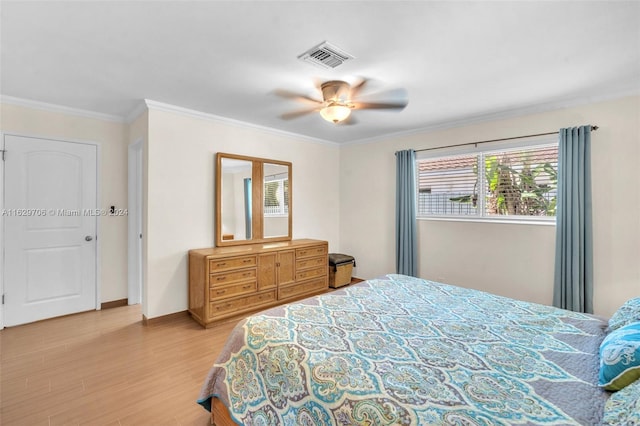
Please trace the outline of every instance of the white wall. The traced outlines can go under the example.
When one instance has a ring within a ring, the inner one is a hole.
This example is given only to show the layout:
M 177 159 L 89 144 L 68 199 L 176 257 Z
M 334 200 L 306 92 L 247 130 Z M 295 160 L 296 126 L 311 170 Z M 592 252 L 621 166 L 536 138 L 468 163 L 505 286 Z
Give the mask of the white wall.
M 417 149 L 553 131 L 560 128 L 586 124 L 598 125 L 600 129 L 592 135 L 595 300 L 594 307 L 597 314 L 609 315 L 628 298 L 640 295 L 640 175 L 637 171 L 640 160 L 640 96 L 621 99 L 526 116 L 400 137 L 374 143 L 345 145 L 341 149 L 340 186 L 340 250 L 356 257 L 357 265 L 353 275 L 368 278 L 395 271 L 394 221 L 395 217 L 395 151 L 410 148 Z M 511 297 L 548 304 L 552 302 L 555 227 L 540 225 L 507 225 L 473 222 L 433 221 L 421 220 L 418 225 L 419 239 L 419 275 L 425 278 L 484 290 Z
M 338 188 L 339 170 L 339 146 L 310 142 L 303 139 L 247 127 L 172 112 L 155 110 L 152 106 L 149 112 L 148 175 L 148 220 L 146 269 L 147 275 L 145 279 L 148 292 L 148 306 L 147 317 L 151 318 L 185 310 L 188 305 L 188 250 L 214 246 L 214 176 L 215 153 L 222 152 L 288 161 L 293 163 L 293 238 L 315 238 L 329 241 L 330 250 L 337 248 L 339 236 L 338 193 L 327 188 Z
M 113 204 L 116 208 L 127 209 L 127 126 L 121 123 L 54 112 L 8 104 L 0 104 L 1 129 L 3 132 L 54 139 L 93 142 L 99 142 L 101 159 L 99 182 L 101 194 L 98 208 L 107 209 Z M 127 230 L 127 216 L 102 216 L 100 220 L 100 232 L 98 239 L 101 256 L 100 260 L 101 266 L 100 280 L 101 284 L 101 301 L 105 302 L 127 298 L 127 261 L 126 252 Z

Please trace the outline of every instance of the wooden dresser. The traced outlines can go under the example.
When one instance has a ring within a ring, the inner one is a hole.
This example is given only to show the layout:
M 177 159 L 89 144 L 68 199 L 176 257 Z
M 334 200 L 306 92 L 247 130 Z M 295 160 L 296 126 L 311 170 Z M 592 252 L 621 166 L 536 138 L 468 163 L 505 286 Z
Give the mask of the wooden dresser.
M 217 321 L 323 292 L 328 289 L 328 242 L 319 240 L 301 239 L 292 241 L 258 244 L 252 244 L 191 250 L 189 252 L 189 312 L 196 321 L 206 327 Z

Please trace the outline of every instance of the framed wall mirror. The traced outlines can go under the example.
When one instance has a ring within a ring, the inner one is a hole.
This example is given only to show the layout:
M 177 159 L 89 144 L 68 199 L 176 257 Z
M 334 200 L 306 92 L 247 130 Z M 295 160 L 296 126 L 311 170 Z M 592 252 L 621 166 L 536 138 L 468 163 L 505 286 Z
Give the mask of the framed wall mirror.
M 292 186 L 292 164 L 289 162 L 230 154 L 224 153 L 216 153 L 216 177 L 215 236 L 216 246 L 222 246 L 291 240 L 292 226 L 291 190 Z

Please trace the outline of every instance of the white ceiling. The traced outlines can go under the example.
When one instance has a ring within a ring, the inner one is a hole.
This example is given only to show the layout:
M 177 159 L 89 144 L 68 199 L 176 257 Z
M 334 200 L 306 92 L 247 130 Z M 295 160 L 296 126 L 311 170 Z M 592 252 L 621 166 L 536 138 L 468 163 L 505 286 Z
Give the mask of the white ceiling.
M 367 140 L 458 123 L 573 105 L 588 101 L 640 93 L 640 2 L 634 1 L 264 1 L 4 1 L 0 2 L 1 95 L 47 103 L 126 118 L 146 99 L 336 143 Z M 355 111 L 356 125 L 332 125 L 315 114 L 288 121 L 280 119 L 280 114 L 308 106 L 273 95 L 276 88 L 317 96 L 314 84 L 318 80 L 343 79 L 352 82 L 359 77 L 371 78 L 368 93 L 401 87 L 407 90 L 410 104 L 401 112 Z M 357 58 L 331 71 L 297 60 L 297 56 L 326 39 Z

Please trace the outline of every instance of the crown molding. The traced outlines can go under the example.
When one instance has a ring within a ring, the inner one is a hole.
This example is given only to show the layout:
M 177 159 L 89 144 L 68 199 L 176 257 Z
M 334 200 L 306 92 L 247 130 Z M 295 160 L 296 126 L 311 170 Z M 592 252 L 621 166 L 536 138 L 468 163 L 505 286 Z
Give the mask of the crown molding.
M 297 133 L 289 132 L 265 126 L 258 125 L 225 117 L 186 108 L 147 99 L 143 102 L 149 110 L 154 110 L 173 113 L 189 117 L 227 124 L 237 127 L 253 129 L 267 133 L 303 140 L 309 142 L 335 146 L 341 145 L 335 142 L 303 135 Z
M 342 143 L 341 145 L 354 145 L 374 143 L 397 138 L 406 137 L 442 130 L 500 120 L 520 117 L 559 110 L 628 97 L 640 95 L 640 88 L 634 88 L 617 91 L 598 96 L 577 97 L 567 100 L 555 101 L 507 110 L 497 111 L 481 114 L 471 115 L 453 120 L 438 122 L 416 129 L 386 134 L 385 135 L 351 141 Z
M 73 108 L 64 106 L 26 99 L 4 95 L 0 95 L 0 103 L 14 105 L 34 109 L 55 113 L 61 113 L 86 118 L 119 123 L 125 123 L 123 117 L 86 110 Z
M 142 114 L 148 110 L 148 109 L 147 105 L 145 101 L 141 101 L 126 115 L 125 120 L 125 121 L 128 125 L 132 123 L 139 118 Z

